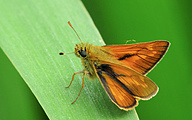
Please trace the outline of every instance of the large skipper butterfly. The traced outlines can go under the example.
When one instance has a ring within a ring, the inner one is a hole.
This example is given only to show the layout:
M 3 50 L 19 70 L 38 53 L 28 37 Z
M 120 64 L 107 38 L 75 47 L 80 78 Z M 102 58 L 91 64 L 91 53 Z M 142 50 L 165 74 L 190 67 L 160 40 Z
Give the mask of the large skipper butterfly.
M 84 81 L 85 75 L 91 79 L 98 78 L 104 89 L 112 102 L 116 104 L 119 108 L 127 111 L 137 106 L 139 100 L 148 100 L 157 94 L 158 88 L 156 84 L 150 79 L 146 75 L 149 71 L 153 69 L 155 66 L 162 58 L 165 54 L 168 48 L 170 43 L 166 41 L 157 41 L 142 43 L 133 44 L 125 45 L 115 45 L 97 46 L 87 43 L 83 43 L 77 33 L 72 26 L 70 22 L 68 23 L 74 31 L 78 37 L 81 42 L 80 44 L 76 44 L 75 49 L 75 55 L 81 59 L 82 64 L 84 68 L 82 71 L 76 72 L 73 74 L 71 82 L 67 88 L 69 88 L 76 74 L 83 73 L 82 87 L 77 97 L 73 103 L 77 100 L 84 86 Z M 60 53 L 60 55 L 64 55 L 66 53 Z

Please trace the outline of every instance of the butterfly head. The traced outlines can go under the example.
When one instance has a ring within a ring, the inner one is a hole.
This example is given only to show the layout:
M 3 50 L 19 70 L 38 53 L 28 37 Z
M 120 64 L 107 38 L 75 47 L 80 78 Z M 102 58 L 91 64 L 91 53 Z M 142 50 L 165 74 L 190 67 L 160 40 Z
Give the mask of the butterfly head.
M 89 47 L 88 49 L 89 45 L 88 43 L 80 43 L 82 44 L 77 44 L 75 47 L 75 55 L 78 57 L 82 58 L 86 58 L 88 56 L 89 52 Z

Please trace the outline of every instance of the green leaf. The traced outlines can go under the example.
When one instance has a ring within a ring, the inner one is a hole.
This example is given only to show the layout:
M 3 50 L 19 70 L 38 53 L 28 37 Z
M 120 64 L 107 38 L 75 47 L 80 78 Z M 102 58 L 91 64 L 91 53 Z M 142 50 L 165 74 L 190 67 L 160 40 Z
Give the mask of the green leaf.
M 33 1 L 17 0 L 13 1 L 0 1 L 1 7 L 0 21 L 1 25 L 0 30 L 0 45 L 3 50 L 18 71 L 41 105 L 50 119 L 128 119 L 138 119 L 135 109 L 127 112 L 119 109 L 116 105 L 111 102 L 98 80 L 91 80 L 85 79 L 85 86 L 78 99 L 72 106 L 71 104 L 77 96 L 81 88 L 82 80 L 82 75 L 76 75 L 73 83 L 70 88 L 64 88 L 70 84 L 73 73 L 82 70 L 83 68 L 79 59 L 74 55 L 59 56 L 59 52 L 73 52 L 76 43 L 81 43 L 74 32 L 67 23 L 69 20 L 80 36 L 83 42 L 88 42 L 95 45 L 103 45 L 104 43 L 99 33 L 80 0 L 56 0 L 52 1 L 34 0 Z

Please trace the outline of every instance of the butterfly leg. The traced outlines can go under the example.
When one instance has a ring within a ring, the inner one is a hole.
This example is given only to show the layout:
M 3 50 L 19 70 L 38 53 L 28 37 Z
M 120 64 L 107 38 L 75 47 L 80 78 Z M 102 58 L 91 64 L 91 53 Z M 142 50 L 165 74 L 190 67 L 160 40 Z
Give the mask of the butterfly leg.
M 71 104 L 75 103 L 78 98 L 79 97 L 82 90 L 84 86 L 84 82 L 85 74 L 88 72 L 86 71 L 82 71 L 84 72 L 83 75 L 82 86 L 80 91 L 77 97 Z M 80 72 L 80 71 L 79 70 L 79 72 Z
M 129 42 L 136 42 L 136 40 L 127 40 L 125 44 L 125 45 Z
M 82 71 L 75 72 L 72 77 L 72 79 L 69 85 L 70 86 L 65 87 L 68 88 L 71 86 L 71 85 L 74 79 L 74 77 L 75 75 L 80 73 L 84 73 L 84 70 L 80 70 Z

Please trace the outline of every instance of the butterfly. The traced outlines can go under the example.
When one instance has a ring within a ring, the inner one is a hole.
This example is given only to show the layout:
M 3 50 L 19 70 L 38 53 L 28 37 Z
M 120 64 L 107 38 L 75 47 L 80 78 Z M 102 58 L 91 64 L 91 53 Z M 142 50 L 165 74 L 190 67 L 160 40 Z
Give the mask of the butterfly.
M 84 81 L 85 75 L 90 79 L 98 78 L 98 79 L 109 97 L 113 103 L 117 105 L 121 109 L 126 110 L 130 110 L 134 108 L 138 105 L 138 100 L 148 100 L 157 94 L 159 87 L 149 78 L 145 75 L 152 70 L 155 66 L 162 58 L 168 50 L 170 43 L 167 41 L 157 41 L 142 43 L 131 44 L 125 45 L 115 45 L 95 46 L 91 44 L 87 43 L 83 43 L 77 33 L 69 21 L 68 23 L 74 31 L 78 37 L 81 42 L 80 44 L 76 44 L 75 49 L 75 55 L 81 59 L 82 64 L 84 68 L 82 71 L 76 72 L 73 74 L 71 82 L 67 88 L 69 88 L 73 81 L 76 74 L 83 73 L 82 87 L 76 99 L 72 104 L 76 101 L 80 94 L 84 86 Z M 66 53 L 61 52 L 60 55 L 65 55 Z

